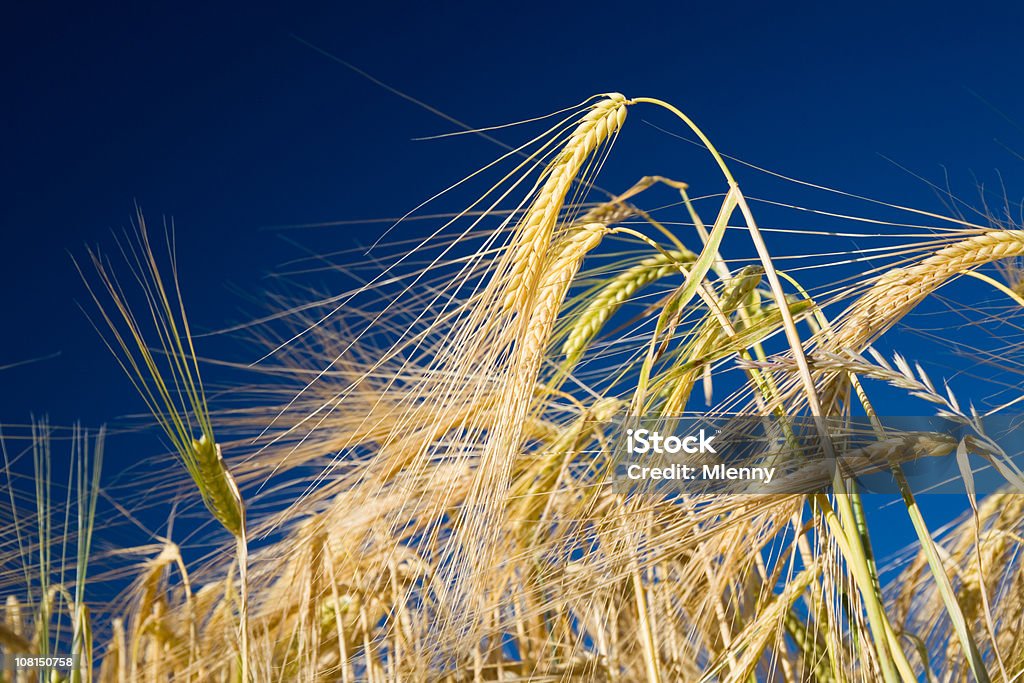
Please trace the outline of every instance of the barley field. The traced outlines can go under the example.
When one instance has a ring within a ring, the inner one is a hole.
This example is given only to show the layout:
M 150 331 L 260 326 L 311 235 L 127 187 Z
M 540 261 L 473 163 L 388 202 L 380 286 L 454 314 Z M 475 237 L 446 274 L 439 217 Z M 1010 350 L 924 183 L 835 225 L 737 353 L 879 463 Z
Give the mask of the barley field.
M 1019 383 L 946 382 L 924 358 L 887 340 L 935 302 L 965 301 L 959 335 L 996 340 L 984 361 L 1018 375 L 1024 230 L 1002 209 L 937 214 L 827 190 L 814 208 L 744 195 L 740 180 L 755 170 L 721 153 L 685 111 L 661 99 L 608 92 L 530 122 L 541 129 L 483 169 L 464 169 L 485 188 L 462 211 L 431 218 L 412 244 L 385 236 L 348 291 L 267 296 L 265 316 L 227 334 L 262 349 L 260 364 L 208 357 L 189 323 L 188 264 L 179 261 L 174 228 L 139 211 L 126 231 L 72 257 L 82 279 L 83 307 L 110 350 L 110 377 L 126 374 L 150 417 L 140 421 L 151 444 L 146 493 L 173 499 L 182 519 L 146 544 L 123 548 L 117 535 L 147 504 L 137 491 L 121 499 L 104 482 L 104 430 L 58 428 L 41 419 L 3 434 L 5 500 L 0 506 L 3 681 L 65 680 L 110 683 L 181 681 L 647 681 L 1012 681 L 1024 679 L 1024 566 L 1024 476 L 1013 443 L 992 426 L 1012 425 Z M 711 417 L 734 424 L 764 424 L 772 437 L 744 456 L 746 466 L 777 465 L 786 473 L 777 488 L 624 483 L 624 428 Z M 702 148 L 704 161 L 682 177 L 643 176 L 630 186 L 605 190 L 600 173 L 615 157 L 616 138 L 654 111 Z M 877 554 L 871 538 L 880 530 L 864 504 L 883 480 L 914 541 L 895 559 Z M 771 202 L 842 224 L 788 240 L 786 254 L 772 249 L 781 227 L 758 224 L 758 209 Z M 953 524 L 931 524 L 919 502 L 930 467 L 940 468 L 949 504 L 966 510 Z M 890 418 L 895 407 L 945 424 L 956 429 L 908 429 Z M 77 657 L 77 666 L 27 669 L 18 658 Z M 202 381 L 218 365 L 240 373 L 237 385 Z M 829 207 L 850 201 L 863 208 L 857 215 Z

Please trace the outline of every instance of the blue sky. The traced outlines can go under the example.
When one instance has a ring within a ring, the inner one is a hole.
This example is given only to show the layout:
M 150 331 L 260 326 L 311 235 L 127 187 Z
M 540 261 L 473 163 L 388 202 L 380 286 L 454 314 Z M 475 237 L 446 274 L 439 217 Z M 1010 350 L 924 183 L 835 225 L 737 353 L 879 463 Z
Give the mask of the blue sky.
M 413 140 L 453 129 L 451 125 L 381 89 L 298 41 L 295 35 L 359 66 L 395 87 L 475 126 L 503 123 L 553 111 L 605 90 L 659 97 L 687 110 L 723 150 L 787 174 L 902 204 L 942 210 L 932 190 L 895 163 L 940 184 L 948 172 L 953 189 L 972 200 L 977 179 L 993 185 L 1001 175 L 1012 201 L 1024 193 L 1024 102 L 1020 84 L 1022 7 L 1010 3 L 930 4 L 609 3 L 485 3 L 292 3 L 271 8 L 125 4 L 109 9 L 38 2 L 7 10 L 0 40 L 0 145 L 3 319 L 0 366 L 59 352 L 58 357 L 0 372 L 0 420 L 10 423 L 47 412 L 60 425 L 77 418 L 96 425 L 141 407 L 75 303 L 85 296 L 68 254 L 82 255 L 85 244 L 109 244 L 110 230 L 126 226 L 137 201 L 152 222 L 167 215 L 176 221 L 185 292 L 196 328 L 216 329 L 259 312 L 257 298 L 275 265 L 304 253 L 283 236 L 314 249 L 335 250 L 373 241 L 378 226 L 281 232 L 272 225 L 399 215 L 495 156 L 497 149 L 481 139 Z M 660 173 L 721 188 L 708 166 L 691 167 L 692 150 L 642 121 L 665 125 L 669 119 L 637 112 L 618 167 L 600 184 L 623 189 L 642 173 Z M 766 179 L 743 170 L 738 179 L 755 196 Z M 415 223 L 395 237 L 415 236 Z

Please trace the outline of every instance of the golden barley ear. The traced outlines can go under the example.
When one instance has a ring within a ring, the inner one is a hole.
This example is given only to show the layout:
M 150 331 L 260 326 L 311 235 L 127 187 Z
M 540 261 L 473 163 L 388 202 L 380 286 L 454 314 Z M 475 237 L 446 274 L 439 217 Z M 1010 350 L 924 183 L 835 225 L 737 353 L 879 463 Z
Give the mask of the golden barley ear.
M 582 118 L 560 154 L 545 171 L 545 180 L 516 229 L 516 236 L 507 257 L 509 265 L 504 304 L 508 310 L 521 310 L 535 294 L 538 288 L 543 262 L 568 191 L 589 157 L 617 134 L 625 120 L 627 109 L 626 100 L 621 94 L 613 93 L 594 104 L 589 112 Z
M 18 633 L 12 629 L 0 622 L 0 642 L 6 650 L 12 653 L 27 653 L 31 651 L 32 647 L 31 643 Z
M 902 316 L 953 277 L 987 264 L 1024 255 L 1024 230 L 997 230 L 971 236 L 943 247 L 908 267 L 889 270 L 882 276 L 851 306 L 835 336 L 823 346 L 830 351 L 851 351 L 859 353 L 868 344 L 899 321 Z

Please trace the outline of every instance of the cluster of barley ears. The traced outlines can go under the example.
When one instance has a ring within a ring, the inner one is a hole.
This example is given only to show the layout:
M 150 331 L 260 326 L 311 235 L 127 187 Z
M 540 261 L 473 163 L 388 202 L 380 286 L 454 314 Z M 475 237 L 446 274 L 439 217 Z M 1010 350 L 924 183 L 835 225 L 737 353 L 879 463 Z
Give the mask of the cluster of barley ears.
M 273 350 L 260 367 L 267 376 L 248 405 L 210 412 L 172 259 L 168 277 L 140 215 L 135 239 L 122 240 L 120 266 L 94 253 L 90 270 L 101 329 L 190 475 L 196 497 L 228 534 L 222 549 L 203 557 L 167 538 L 130 552 L 140 559 L 133 580 L 107 614 L 87 669 L 96 681 L 649 681 L 1013 681 L 1024 675 L 1024 568 L 1018 560 L 1024 537 L 1023 477 L 997 443 L 986 438 L 976 412 L 900 355 L 890 361 L 871 346 L 935 291 L 960 275 L 975 275 L 1015 308 L 1024 304 L 1007 263 L 1024 256 L 1024 232 L 918 213 L 913 241 L 870 251 L 872 269 L 855 280 L 816 278 L 773 254 L 727 162 L 689 118 L 663 101 L 611 94 L 584 103 L 504 159 L 515 168 L 448 225 L 469 222 L 452 241 L 438 233 L 402 257 L 411 276 L 388 267 L 354 293 L 299 305 L 281 300 L 286 329 L 256 333 Z M 866 467 L 891 471 L 918 541 L 888 574 L 873 550 L 862 495 L 845 471 L 825 471 L 802 492 L 659 495 L 615 486 L 617 424 L 634 418 L 662 422 L 701 409 L 720 415 L 771 418 L 789 440 L 798 421 L 813 426 L 826 453 L 842 447 L 841 426 L 855 414 L 870 417 L 874 442 L 860 452 Z M 593 201 L 595 178 L 634 106 L 667 109 L 708 149 L 723 179 L 695 201 L 687 184 L 650 175 L 620 194 Z M 957 459 L 972 513 L 942 532 L 930 529 L 902 467 L 922 457 Z M 871 402 L 881 390 L 896 391 L 975 432 L 959 441 L 931 433 L 890 433 Z M 36 649 L 18 597 L 5 608 L 0 646 Z M 973 490 L 970 454 L 983 458 L 1006 479 L 1006 491 L 978 499 Z M 637 205 L 640 195 L 671 192 L 678 217 L 660 220 Z M 864 255 L 849 251 L 810 259 L 821 272 Z M 254 441 L 216 441 L 217 432 L 259 434 Z M 132 292 L 118 284 L 119 267 L 131 274 Z M 1004 281 L 979 271 L 992 264 Z

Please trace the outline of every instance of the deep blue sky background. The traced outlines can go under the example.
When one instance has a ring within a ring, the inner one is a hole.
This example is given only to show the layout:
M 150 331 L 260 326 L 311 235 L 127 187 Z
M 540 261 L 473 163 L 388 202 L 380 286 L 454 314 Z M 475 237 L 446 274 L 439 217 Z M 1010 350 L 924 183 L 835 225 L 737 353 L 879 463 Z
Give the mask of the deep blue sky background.
M 0 224 L 2 234 L 0 366 L 59 352 L 58 358 L 0 371 L 0 421 L 18 423 L 47 412 L 55 423 L 110 421 L 141 406 L 74 302 L 85 294 L 68 258 L 89 243 L 109 244 L 110 229 L 126 226 L 137 200 L 152 221 L 165 214 L 176 219 L 185 290 L 196 328 L 214 329 L 249 316 L 254 308 L 237 291 L 259 295 L 272 268 L 300 252 L 266 226 L 399 215 L 495 156 L 497 149 L 478 139 L 417 142 L 414 137 L 452 131 L 451 125 L 383 90 L 290 37 L 292 33 L 371 72 L 391 85 L 474 125 L 491 125 L 542 114 L 609 90 L 664 98 L 690 113 L 723 150 L 794 176 L 922 208 L 941 209 L 930 189 L 879 154 L 941 183 L 944 166 L 963 195 L 974 197 L 974 174 L 991 182 L 1000 171 L 1012 200 L 1024 195 L 1024 163 L 997 142 L 1024 151 L 1024 97 L 1020 85 L 1024 8 L 1008 3 L 854 5 L 750 3 L 531 3 L 283 4 L 275 8 L 122 3 L 108 9 L 40 2 L 7 9 L 0 24 Z M 648 127 L 632 123 L 641 132 L 621 175 L 601 182 L 609 188 L 623 188 L 642 172 L 694 179 L 678 163 L 681 144 Z M 287 233 L 316 249 L 341 249 L 373 240 L 377 226 Z M 740 182 L 755 195 L 760 178 L 741 171 Z M 111 459 L 132 459 L 112 446 Z

